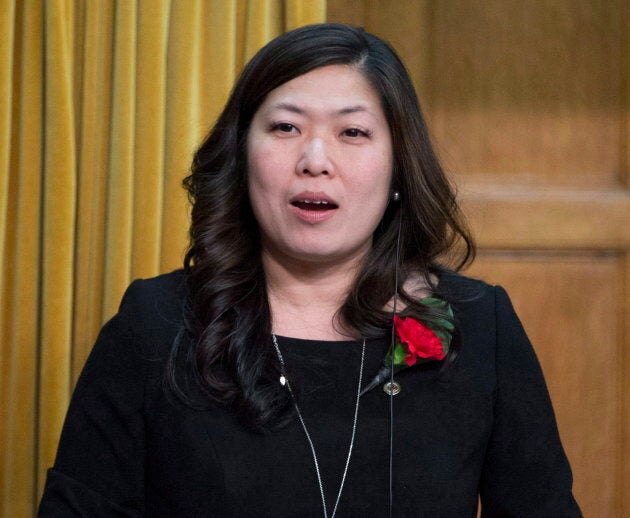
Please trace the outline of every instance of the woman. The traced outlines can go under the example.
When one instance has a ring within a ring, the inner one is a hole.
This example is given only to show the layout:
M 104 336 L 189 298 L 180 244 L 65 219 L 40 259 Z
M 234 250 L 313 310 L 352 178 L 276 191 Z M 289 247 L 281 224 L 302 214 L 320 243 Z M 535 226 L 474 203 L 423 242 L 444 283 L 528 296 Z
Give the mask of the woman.
M 186 185 L 192 201 L 191 245 L 182 271 L 131 284 L 116 315 L 103 329 L 76 388 L 40 509 L 40 515 L 120 516 L 398 516 L 475 516 L 480 494 L 483 516 L 581 516 L 571 493 L 571 473 L 558 436 L 553 413 L 537 360 L 504 291 L 452 273 L 443 266 L 449 257 L 458 269 L 473 257 L 474 249 L 447 181 L 434 154 L 411 82 L 400 60 L 384 42 L 358 28 L 333 23 L 299 28 L 268 43 L 245 68 L 216 126 L 197 152 Z

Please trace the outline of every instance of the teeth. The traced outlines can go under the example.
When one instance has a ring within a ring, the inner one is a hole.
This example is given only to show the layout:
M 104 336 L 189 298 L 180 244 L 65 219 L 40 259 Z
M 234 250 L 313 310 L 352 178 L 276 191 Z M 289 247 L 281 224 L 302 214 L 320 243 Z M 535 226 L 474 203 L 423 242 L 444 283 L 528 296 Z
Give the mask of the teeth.
M 309 203 L 318 204 L 326 204 L 330 203 L 324 200 L 301 200 L 301 203 L 311 204 Z

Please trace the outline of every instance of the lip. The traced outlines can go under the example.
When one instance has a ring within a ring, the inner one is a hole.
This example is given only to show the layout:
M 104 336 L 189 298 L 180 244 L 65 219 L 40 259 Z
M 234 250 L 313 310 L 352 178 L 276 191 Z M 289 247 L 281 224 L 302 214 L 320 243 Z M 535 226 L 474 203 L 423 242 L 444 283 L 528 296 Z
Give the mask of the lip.
M 304 191 L 292 197 L 289 201 L 290 210 L 297 216 L 297 218 L 307 223 L 313 224 L 325 221 L 333 217 L 337 211 L 339 207 L 338 203 L 332 198 L 323 192 Z M 324 211 L 320 211 L 306 210 L 292 204 L 299 201 L 320 202 L 326 202 L 335 206 Z
M 333 199 L 323 192 L 304 191 L 292 197 L 289 201 L 289 203 L 293 203 L 297 201 L 324 201 L 338 206 L 338 203 Z

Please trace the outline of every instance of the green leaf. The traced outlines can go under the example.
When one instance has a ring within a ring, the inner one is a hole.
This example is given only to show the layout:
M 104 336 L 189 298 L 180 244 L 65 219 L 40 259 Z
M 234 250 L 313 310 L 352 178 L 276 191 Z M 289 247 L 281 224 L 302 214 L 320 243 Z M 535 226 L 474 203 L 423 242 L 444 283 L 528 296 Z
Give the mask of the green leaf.
M 447 354 L 452 340 L 452 334 L 455 328 L 453 322 L 448 320 L 445 318 L 438 318 L 425 324 L 437 335 L 441 342 L 443 347 L 444 353 Z M 429 297 L 419 301 L 429 307 L 437 308 L 445 312 L 449 317 L 453 318 L 454 316 L 452 308 L 447 302 L 441 299 L 433 297 Z
M 430 307 L 434 307 L 443 308 L 448 305 L 444 300 L 437 298 L 432 297 L 428 297 L 428 298 L 421 299 L 419 302 L 425 305 Z
M 454 327 L 453 323 L 445 319 L 439 319 L 435 320 L 435 323 L 444 328 L 450 331 L 454 331 Z
M 448 353 L 452 339 L 452 334 L 438 329 L 433 329 L 434 333 L 438 336 L 442 344 L 443 350 L 445 355 Z
M 394 364 L 397 365 L 403 364 L 407 353 L 406 349 L 402 343 L 398 342 L 397 341 L 394 350 Z

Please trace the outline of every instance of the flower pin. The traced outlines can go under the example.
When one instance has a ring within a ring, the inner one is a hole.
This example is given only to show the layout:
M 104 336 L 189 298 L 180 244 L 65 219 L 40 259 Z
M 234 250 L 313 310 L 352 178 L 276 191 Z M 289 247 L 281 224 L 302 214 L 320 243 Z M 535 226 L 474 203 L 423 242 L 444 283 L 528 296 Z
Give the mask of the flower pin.
M 390 381 L 392 374 L 392 365 L 395 374 L 404 369 L 420 363 L 443 360 L 448 353 L 452 339 L 454 328 L 452 321 L 453 313 L 452 309 L 446 301 L 436 298 L 427 298 L 420 301 L 424 305 L 439 309 L 447 314 L 452 319 L 439 318 L 430 322 L 424 323 L 409 317 L 400 317 L 395 314 L 393 318 L 394 332 L 394 341 L 383 361 L 383 365 L 378 373 L 371 382 L 366 385 L 361 392 L 362 395 L 384 382 L 388 382 L 384 388 L 387 393 L 395 395 L 400 391 L 400 384 Z

